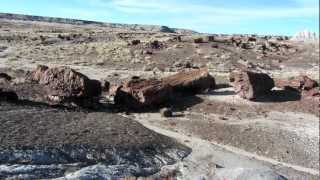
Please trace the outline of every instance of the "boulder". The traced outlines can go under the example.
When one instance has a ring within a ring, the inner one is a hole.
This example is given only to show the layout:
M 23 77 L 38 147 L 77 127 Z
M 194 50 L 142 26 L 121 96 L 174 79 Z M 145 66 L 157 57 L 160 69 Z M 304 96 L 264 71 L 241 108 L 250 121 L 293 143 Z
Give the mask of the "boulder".
M 49 101 L 59 102 L 70 101 L 75 101 L 83 99 L 91 99 L 100 96 L 102 89 L 100 81 L 90 79 L 86 76 L 70 68 L 66 67 L 61 67 L 49 68 L 45 66 L 38 66 L 35 70 L 28 74 L 28 79 L 29 79 L 43 87 L 44 90 Z
M 57 67 L 55 68 L 50 68 L 44 72 L 40 79 L 39 84 L 47 86 L 50 95 L 54 95 L 63 97 L 67 98 L 71 98 L 90 97 L 99 96 L 101 92 L 101 85 L 99 81 L 95 80 L 91 80 L 84 75 L 70 68 L 66 67 Z
M 201 68 L 199 69 L 186 69 L 174 75 L 163 78 L 164 83 L 169 85 L 172 86 L 172 87 L 175 92 L 188 93 L 200 93 L 206 90 L 213 89 L 216 87 L 214 76 L 213 78 L 209 73 L 207 68 Z
M 203 43 L 204 41 L 202 37 L 198 37 L 193 39 L 194 41 L 194 43 Z
M 121 85 L 115 88 L 115 87 L 111 88 L 111 94 L 115 94 L 114 97 L 115 104 L 119 106 L 128 108 L 132 109 L 136 109 L 146 107 L 160 105 L 168 101 L 172 93 L 172 88 L 168 85 L 163 82 L 163 81 L 155 79 L 139 79 L 135 78 L 125 82 Z
M 252 100 L 253 100 L 259 97 L 259 96 L 263 96 L 269 93 L 274 86 L 274 82 L 272 78 L 268 75 L 263 73 L 259 73 L 248 71 L 235 71 L 230 74 L 230 81 L 235 90 L 236 93 L 241 97 L 245 99 Z
M 137 45 L 141 43 L 141 41 L 139 40 L 132 40 L 131 43 L 131 45 Z

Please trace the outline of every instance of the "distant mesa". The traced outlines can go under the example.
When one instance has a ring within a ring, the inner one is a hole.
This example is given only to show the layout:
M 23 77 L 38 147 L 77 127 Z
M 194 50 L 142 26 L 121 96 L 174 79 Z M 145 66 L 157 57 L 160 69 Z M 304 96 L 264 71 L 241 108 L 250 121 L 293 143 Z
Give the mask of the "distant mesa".
M 0 19 L 14 20 L 25 21 L 35 21 L 40 22 L 59 23 L 65 24 L 80 25 L 90 25 L 109 28 L 115 28 L 126 29 L 130 30 L 139 31 L 144 30 L 142 31 L 157 32 L 169 33 L 186 34 L 198 34 L 198 32 L 191 30 L 187 29 L 175 28 L 171 28 L 166 26 L 154 25 L 148 25 L 132 24 L 110 23 L 93 21 L 74 19 L 63 18 L 51 17 L 38 16 L 30 15 L 15 14 L 7 13 L 0 13 Z
M 305 30 L 300 32 L 299 32 L 294 35 L 291 39 L 291 40 L 296 41 L 307 42 L 311 42 L 318 41 L 319 39 L 319 38 L 316 34 L 315 32 L 310 32 L 309 30 Z

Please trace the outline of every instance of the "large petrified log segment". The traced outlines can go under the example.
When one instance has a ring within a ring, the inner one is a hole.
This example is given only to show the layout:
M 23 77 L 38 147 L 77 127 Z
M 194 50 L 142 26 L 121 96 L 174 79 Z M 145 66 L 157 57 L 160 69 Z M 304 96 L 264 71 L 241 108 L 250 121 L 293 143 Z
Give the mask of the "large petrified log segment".
M 202 92 L 209 89 L 214 89 L 216 85 L 214 77 L 212 77 L 209 73 L 207 68 L 202 68 L 200 69 L 189 69 L 178 73 L 174 75 L 163 78 L 164 83 L 169 85 L 172 86 L 174 91 L 177 92 L 201 93 Z
M 40 79 L 39 84 L 45 85 L 48 86 L 51 92 L 50 93 L 58 96 L 67 97 L 89 97 L 96 96 L 100 95 L 101 90 L 101 86 L 100 84 L 100 88 L 98 82 L 94 82 L 84 75 L 70 68 L 64 67 L 59 67 L 57 68 L 51 68 L 44 72 L 43 76 Z
M 245 99 L 252 100 L 256 99 L 257 97 L 265 95 L 269 93 L 270 91 L 274 86 L 274 82 L 272 78 L 268 75 L 263 73 L 258 73 L 247 71 L 241 71 L 237 72 L 232 72 L 230 75 L 230 81 L 232 84 L 234 88 L 236 93 L 241 97 Z
M 139 108 L 148 106 L 159 105 L 165 103 L 170 97 L 172 92 L 172 88 L 168 85 L 164 83 L 160 80 L 152 79 L 147 80 L 145 79 L 131 79 L 116 89 L 114 100 L 116 105 L 125 106 L 125 107 L 134 108 Z
M 101 93 L 101 84 L 99 81 L 90 79 L 86 76 L 70 68 L 66 67 L 61 67 L 49 68 L 45 66 L 38 66 L 34 71 L 30 73 L 27 79 L 31 80 L 38 83 L 38 84 L 43 85 L 49 98 L 55 97 L 57 101 L 58 100 L 73 99 L 90 98 L 99 96 Z

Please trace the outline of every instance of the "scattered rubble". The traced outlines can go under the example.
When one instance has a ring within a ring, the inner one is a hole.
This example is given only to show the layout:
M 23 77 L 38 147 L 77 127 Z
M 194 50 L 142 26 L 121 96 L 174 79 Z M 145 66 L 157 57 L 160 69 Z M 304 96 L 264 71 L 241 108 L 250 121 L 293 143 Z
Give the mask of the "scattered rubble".
M 268 94 L 274 86 L 274 82 L 272 78 L 268 75 L 263 73 L 259 73 L 248 71 L 235 71 L 230 74 L 230 81 L 234 88 L 236 93 L 241 97 L 245 99 L 252 100 L 254 100 L 259 97 Z

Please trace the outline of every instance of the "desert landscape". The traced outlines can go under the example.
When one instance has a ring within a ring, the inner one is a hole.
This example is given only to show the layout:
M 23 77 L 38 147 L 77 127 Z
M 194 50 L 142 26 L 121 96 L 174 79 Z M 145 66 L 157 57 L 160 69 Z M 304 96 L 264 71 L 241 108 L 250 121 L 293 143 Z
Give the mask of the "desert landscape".
M 298 33 L 295 37 L 283 36 L 262 36 L 246 34 L 231 35 L 223 34 L 206 34 L 186 29 L 176 29 L 165 26 L 113 24 L 89 21 L 0 13 L 0 179 L 139 179 L 202 179 L 206 180 L 257 179 L 279 180 L 286 179 L 319 179 L 319 40 L 316 35 L 308 32 Z

